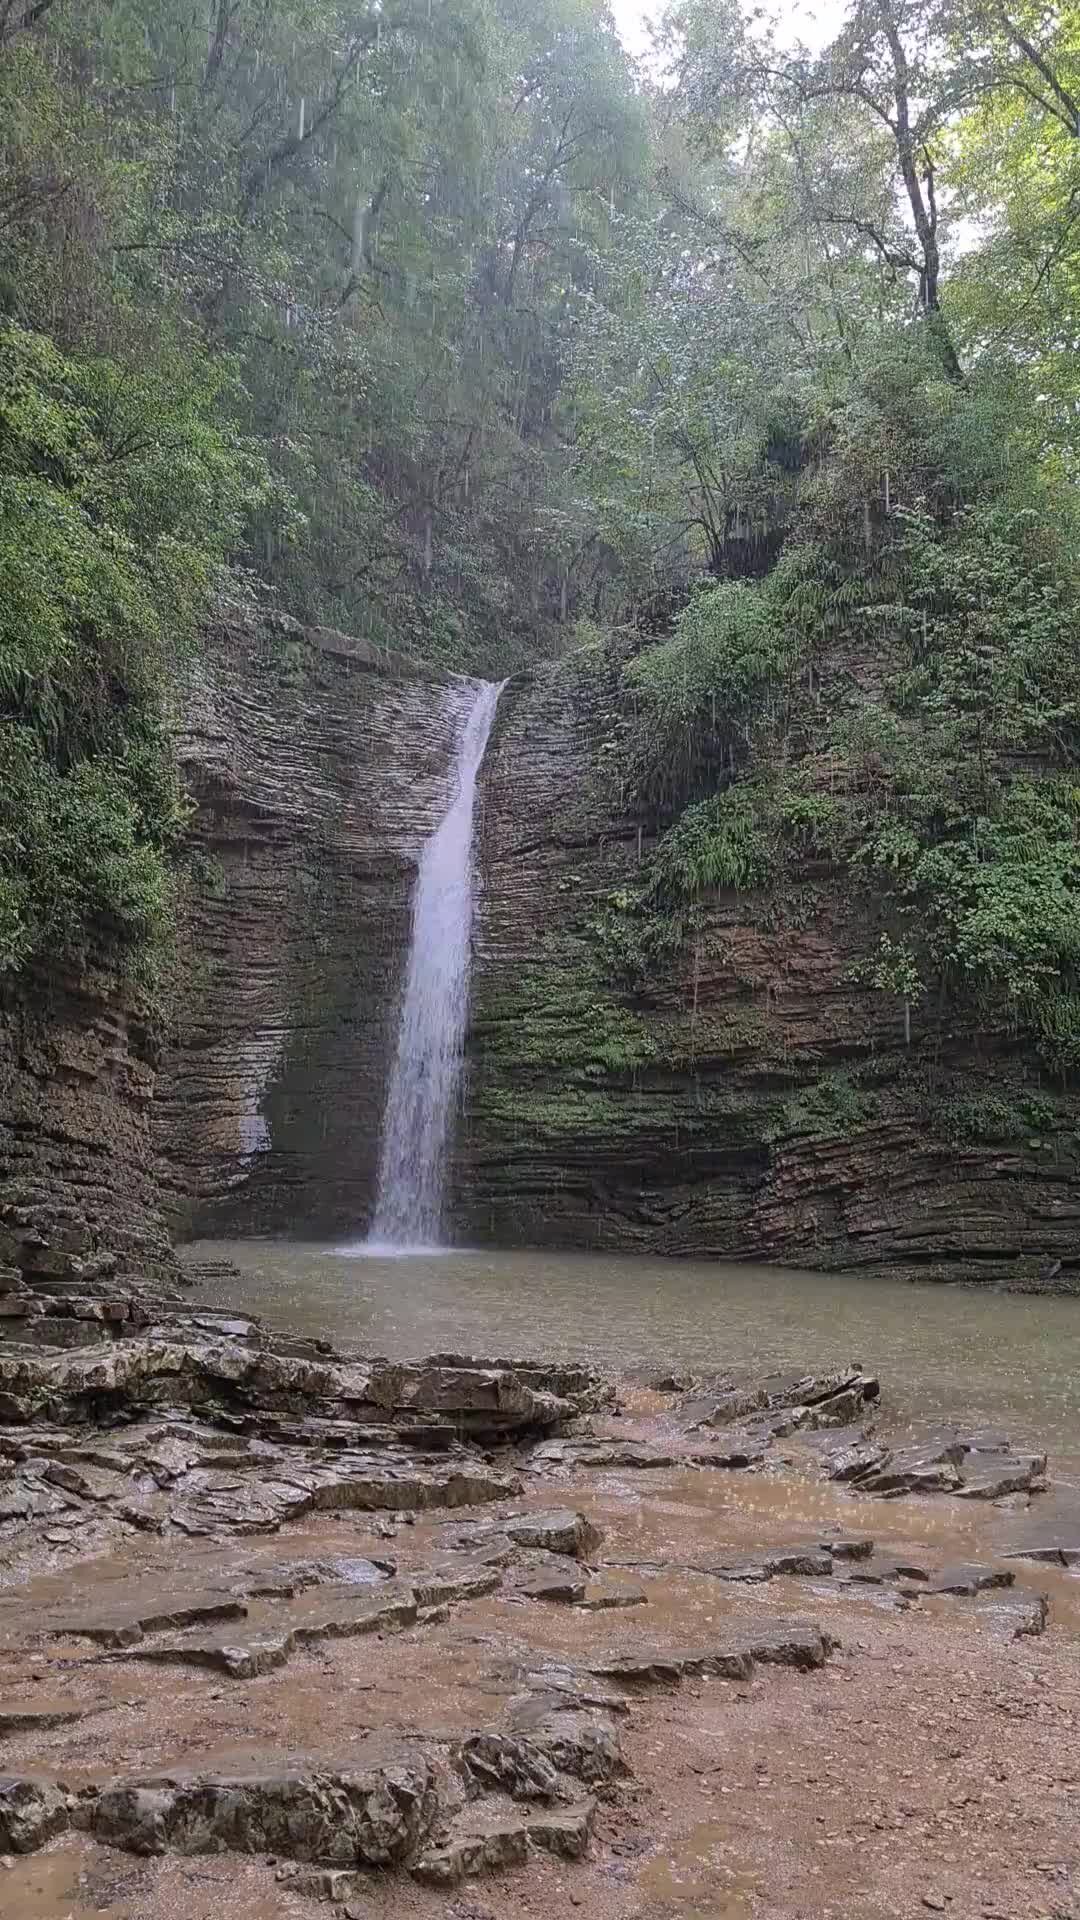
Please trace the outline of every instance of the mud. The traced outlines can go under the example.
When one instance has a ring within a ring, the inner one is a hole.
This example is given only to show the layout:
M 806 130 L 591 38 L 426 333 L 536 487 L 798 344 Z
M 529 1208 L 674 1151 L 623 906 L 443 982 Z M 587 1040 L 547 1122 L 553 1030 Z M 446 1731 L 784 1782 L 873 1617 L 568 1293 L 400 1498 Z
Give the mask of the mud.
M 0 1525 L 0 1912 L 40 1920 L 110 1913 L 122 1920 L 299 1920 L 327 1903 L 364 1920 L 487 1920 L 575 1911 L 600 1920 L 880 1920 L 937 1912 L 994 1920 L 1080 1915 L 1079 1577 L 1065 1560 L 1077 1508 L 1052 1459 L 1019 1491 L 971 1501 L 958 1486 L 878 1494 L 829 1479 L 829 1451 L 803 1444 L 801 1421 L 743 1470 L 699 1463 L 702 1387 L 610 1386 L 594 1376 L 491 1384 L 491 1367 L 410 1374 L 368 1470 L 395 1494 L 366 1509 L 317 1507 L 265 1517 L 257 1449 L 295 1449 L 308 1480 L 348 1454 L 367 1411 L 337 1407 L 332 1448 L 311 1404 L 269 1408 L 244 1356 L 245 1405 L 155 1404 L 154 1420 L 231 1448 L 235 1485 L 211 1530 L 192 1537 L 165 1503 L 152 1527 L 127 1516 L 142 1408 L 112 1404 L 93 1423 L 68 1381 L 69 1425 L 26 1423 L 8 1477 L 55 1488 L 69 1504 L 63 1541 L 49 1542 L 50 1516 L 12 1511 Z M 482 1415 L 517 1420 L 503 1439 L 431 1441 L 430 1406 L 412 1443 L 417 1378 L 429 1400 L 456 1396 Z M 858 1441 L 894 1452 L 887 1383 L 861 1403 Z M 450 1448 L 462 1476 L 487 1476 L 481 1505 L 437 1504 Z M 46 1479 L 57 1458 L 80 1473 L 112 1473 L 123 1485 Z M 1004 1436 L 985 1436 L 987 1459 L 1013 1459 Z M 265 1359 L 254 1372 L 277 1393 L 284 1379 Z M 430 1471 L 435 1497 L 416 1502 L 408 1492 Z

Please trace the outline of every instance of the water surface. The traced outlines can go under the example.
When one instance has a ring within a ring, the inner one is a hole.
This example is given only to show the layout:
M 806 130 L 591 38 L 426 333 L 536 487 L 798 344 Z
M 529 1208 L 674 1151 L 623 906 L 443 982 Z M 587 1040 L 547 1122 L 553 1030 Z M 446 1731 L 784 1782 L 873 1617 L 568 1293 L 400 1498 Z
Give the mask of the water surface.
M 231 1260 L 242 1272 L 231 1297 L 209 1301 L 257 1313 L 272 1326 L 397 1359 L 443 1350 L 505 1356 L 580 1357 L 617 1372 L 645 1366 L 704 1371 L 746 1367 L 815 1367 L 854 1359 L 880 1372 L 898 1422 L 929 1414 L 1005 1425 L 1015 1443 L 1043 1444 L 1080 1465 L 1080 1299 L 1000 1294 L 975 1287 L 921 1286 L 868 1276 L 820 1274 L 740 1263 L 671 1261 L 588 1253 L 479 1251 L 397 1258 L 351 1257 L 326 1246 L 268 1241 L 222 1241 L 195 1245 L 191 1258 Z

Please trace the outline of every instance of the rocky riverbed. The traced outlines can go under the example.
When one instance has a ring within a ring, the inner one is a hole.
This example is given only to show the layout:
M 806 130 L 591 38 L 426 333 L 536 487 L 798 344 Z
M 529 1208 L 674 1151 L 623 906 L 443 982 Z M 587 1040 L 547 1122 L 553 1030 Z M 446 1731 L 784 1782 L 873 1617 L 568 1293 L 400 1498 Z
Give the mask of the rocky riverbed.
M 1012 1448 L 1006 1435 L 958 1425 L 894 1430 L 887 1384 L 859 1365 L 817 1375 L 605 1378 L 593 1368 L 439 1355 L 409 1366 L 332 1353 L 317 1343 L 271 1340 L 254 1321 L 175 1310 L 140 1329 L 79 1328 L 70 1344 L 8 1343 L 0 1359 L 0 1911 L 46 1920 L 105 1911 L 128 1920 L 236 1920 L 314 1914 L 323 1901 L 364 1920 L 494 1920 L 573 1908 L 603 1920 L 871 1920 L 936 1911 L 985 1919 L 1080 1914 L 1077 1632 L 1080 1628 L 1080 1506 L 1043 1454 Z

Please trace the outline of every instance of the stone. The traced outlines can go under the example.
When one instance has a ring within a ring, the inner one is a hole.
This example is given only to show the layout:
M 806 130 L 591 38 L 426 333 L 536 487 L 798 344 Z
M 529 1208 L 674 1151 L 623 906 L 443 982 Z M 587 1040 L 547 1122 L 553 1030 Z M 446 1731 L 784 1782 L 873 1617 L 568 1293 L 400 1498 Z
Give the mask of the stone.
M 864 1560 L 870 1557 L 874 1550 L 874 1539 L 864 1536 L 836 1536 L 824 1540 L 819 1543 L 823 1551 L 828 1552 L 834 1560 L 850 1561 L 855 1560 Z
M 509 1516 L 500 1523 L 502 1530 L 514 1544 L 585 1559 L 602 1545 L 603 1533 L 580 1512 L 568 1509 L 556 1509 Z
M 829 1576 L 833 1570 L 832 1552 L 826 1548 L 801 1548 L 769 1550 L 764 1557 L 763 1563 L 770 1578 L 779 1575 L 810 1577 Z
M 58 1785 L 31 1776 L 21 1777 L 0 1775 L 0 1853 L 24 1854 L 36 1851 L 70 1826 L 70 1811 L 67 1797 Z
M 273 1853 L 282 1859 L 316 1862 L 321 1865 L 386 1867 L 403 1864 L 427 1838 L 437 1806 L 431 1761 L 414 1745 L 397 1748 L 373 1741 L 341 1770 L 321 1766 L 305 1772 L 173 1775 L 139 1782 L 122 1782 L 102 1789 L 88 1812 L 89 1829 L 100 1840 L 139 1854 L 219 1852 Z
M 556 1603 L 569 1604 L 583 1601 L 588 1584 L 585 1575 L 570 1571 L 564 1573 L 545 1571 L 525 1575 L 516 1579 L 511 1590 L 514 1595 L 527 1599 Z
M 610 1578 L 590 1582 L 578 1604 L 583 1610 L 596 1612 L 632 1608 L 647 1604 L 648 1596 L 643 1588 L 623 1583 L 616 1583 Z
M 1001 1594 L 992 1592 L 980 1597 L 979 1614 L 993 1631 L 1008 1639 L 1021 1639 L 1041 1636 L 1047 1627 L 1050 1611 L 1049 1597 L 1045 1594 Z
M 765 1459 L 769 1444 L 769 1437 L 749 1432 L 734 1432 L 729 1435 L 723 1444 L 694 1451 L 689 1455 L 690 1462 L 697 1466 L 731 1470 L 747 1469 L 759 1464 Z
M 841 1482 L 857 1481 L 883 1467 L 889 1456 L 888 1448 L 867 1440 L 858 1440 L 834 1449 L 826 1458 L 826 1471 L 831 1480 Z
M 298 1647 L 325 1639 L 352 1637 L 414 1625 L 419 1609 L 414 1591 L 402 1582 L 388 1582 L 374 1591 L 352 1586 L 319 1588 L 301 1597 L 301 1606 L 283 1611 L 280 1623 L 245 1634 L 198 1635 L 131 1648 L 124 1657 L 157 1664 L 183 1664 L 209 1668 L 235 1679 L 253 1679 L 283 1666 Z
M 532 1449 L 528 1457 L 528 1466 L 535 1470 L 621 1467 L 634 1470 L 671 1468 L 679 1457 L 669 1449 L 647 1443 L 586 1439 L 548 1441 Z
M 463 1741 L 458 1752 L 458 1764 L 479 1790 L 504 1792 L 516 1800 L 556 1800 L 559 1795 L 559 1773 L 537 1744 L 525 1737 L 480 1732 Z
M 457 1885 L 464 1879 L 524 1864 L 531 1849 L 543 1850 L 569 1860 L 580 1859 L 586 1851 L 595 1813 L 595 1802 L 591 1801 L 545 1813 L 502 1816 L 486 1814 L 483 1809 L 467 1808 L 458 1818 L 445 1842 L 424 1854 L 412 1868 L 414 1876 L 427 1884 L 442 1887 Z
M 945 1567 L 931 1577 L 924 1588 L 927 1593 L 970 1596 L 987 1590 L 1009 1588 L 1014 1584 L 1015 1576 L 1011 1569 L 974 1564 Z
M 86 1607 L 45 1616 L 38 1629 L 55 1638 L 84 1638 L 111 1649 L 137 1646 L 146 1634 L 211 1622 L 241 1621 L 248 1615 L 244 1600 L 218 1592 L 182 1595 L 144 1586 L 128 1592 L 122 1591 L 106 1602 L 90 1601 Z
M 1018 1492 L 1030 1490 L 1045 1473 L 1047 1463 L 1045 1455 L 1016 1456 L 1003 1454 L 999 1456 L 974 1456 L 971 1466 L 965 1461 L 960 1496 L 969 1499 L 995 1500 Z
M 28 1701 L 0 1701 L 0 1737 L 26 1732 L 39 1732 L 74 1723 L 83 1718 L 90 1709 L 77 1704 L 36 1698 Z

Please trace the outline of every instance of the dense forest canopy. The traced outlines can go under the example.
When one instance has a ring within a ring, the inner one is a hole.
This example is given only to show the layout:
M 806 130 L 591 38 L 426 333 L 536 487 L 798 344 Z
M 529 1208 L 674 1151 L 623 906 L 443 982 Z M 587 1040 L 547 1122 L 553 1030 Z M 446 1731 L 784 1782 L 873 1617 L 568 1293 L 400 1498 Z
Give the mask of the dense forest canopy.
M 601 0 L 0 0 L 0 969 L 16 975 L 42 956 L 95 956 L 145 976 L 170 929 L 174 855 L 186 816 L 169 740 L 175 691 L 213 608 L 269 605 L 365 635 L 386 651 L 492 676 L 578 645 L 599 648 L 619 678 L 623 714 L 613 764 L 627 805 L 661 837 L 637 895 L 620 900 L 628 952 L 658 951 L 717 889 L 773 886 L 807 860 L 842 868 L 867 905 L 865 979 L 913 1017 L 954 997 L 1036 1042 L 1055 1073 L 1080 1060 L 1078 341 L 1080 326 L 1080 12 L 1016 0 L 855 0 L 821 53 L 734 0 L 687 0 L 668 9 L 644 67 L 631 63 Z

